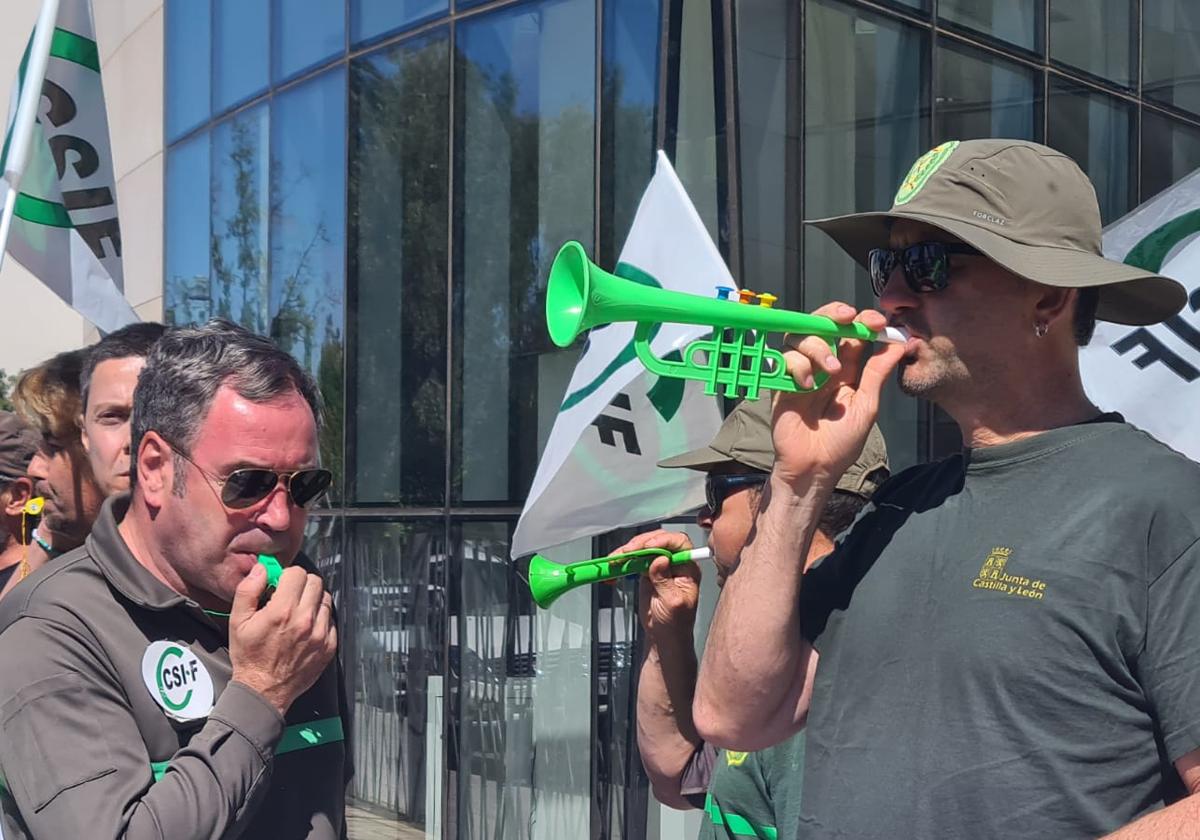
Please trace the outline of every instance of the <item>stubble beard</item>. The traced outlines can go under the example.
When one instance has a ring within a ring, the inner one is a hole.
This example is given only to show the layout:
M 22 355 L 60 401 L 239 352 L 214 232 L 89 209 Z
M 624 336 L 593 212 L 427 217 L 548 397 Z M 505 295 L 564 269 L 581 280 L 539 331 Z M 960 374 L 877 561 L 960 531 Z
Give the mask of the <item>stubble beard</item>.
M 945 391 L 946 387 L 956 382 L 969 379 L 969 375 L 961 361 L 953 354 L 947 356 L 936 352 L 923 359 L 904 359 L 897 369 L 896 375 L 899 388 L 905 395 L 936 402 L 939 394 Z

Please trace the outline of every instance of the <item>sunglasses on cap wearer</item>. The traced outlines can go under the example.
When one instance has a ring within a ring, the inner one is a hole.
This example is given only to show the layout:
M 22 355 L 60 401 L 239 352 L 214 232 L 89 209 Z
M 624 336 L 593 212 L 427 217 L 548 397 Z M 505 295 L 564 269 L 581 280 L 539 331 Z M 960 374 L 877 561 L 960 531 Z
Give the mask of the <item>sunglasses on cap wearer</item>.
M 223 478 L 212 474 L 200 466 L 178 446 L 163 438 L 171 446 L 173 451 L 193 466 L 208 479 L 220 487 L 219 497 L 226 507 L 237 510 L 249 508 L 267 498 L 282 480 L 292 503 L 301 508 L 306 508 L 320 498 L 332 483 L 332 473 L 327 469 L 315 468 L 284 472 L 263 468 L 241 468 L 233 471 Z
M 723 502 L 731 493 L 750 487 L 762 486 L 768 478 L 767 473 L 757 473 L 707 474 L 705 485 L 707 506 L 713 517 L 718 516 Z
M 895 269 L 899 266 L 909 288 L 915 293 L 926 293 L 940 291 L 948 285 L 949 255 L 982 255 L 976 248 L 960 243 L 924 242 L 897 249 L 875 248 L 870 250 L 868 256 L 868 267 L 873 291 L 877 297 L 882 296 Z

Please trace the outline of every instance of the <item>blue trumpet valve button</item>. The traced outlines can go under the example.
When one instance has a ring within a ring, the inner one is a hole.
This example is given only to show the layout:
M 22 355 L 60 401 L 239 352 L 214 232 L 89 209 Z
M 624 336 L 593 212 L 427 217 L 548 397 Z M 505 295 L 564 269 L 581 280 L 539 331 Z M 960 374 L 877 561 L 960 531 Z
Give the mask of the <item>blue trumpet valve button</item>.
M 733 287 L 725 286 L 717 286 L 716 289 L 718 299 L 723 300 L 729 300 L 731 295 L 734 291 Z

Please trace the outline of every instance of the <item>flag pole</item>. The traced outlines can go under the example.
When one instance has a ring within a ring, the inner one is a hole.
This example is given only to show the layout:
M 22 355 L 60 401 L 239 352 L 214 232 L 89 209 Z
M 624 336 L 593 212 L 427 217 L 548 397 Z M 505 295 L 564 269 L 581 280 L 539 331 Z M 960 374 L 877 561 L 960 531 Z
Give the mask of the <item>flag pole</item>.
M 59 0 L 44 0 L 34 31 L 24 78 L 20 87 L 20 95 L 11 132 L 11 139 L 2 174 L 8 186 L 3 213 L 0 219 L 0 268 L 2 268 L 17 195 L 26 166 L 49 56 L 51 43 L 58 15 Z

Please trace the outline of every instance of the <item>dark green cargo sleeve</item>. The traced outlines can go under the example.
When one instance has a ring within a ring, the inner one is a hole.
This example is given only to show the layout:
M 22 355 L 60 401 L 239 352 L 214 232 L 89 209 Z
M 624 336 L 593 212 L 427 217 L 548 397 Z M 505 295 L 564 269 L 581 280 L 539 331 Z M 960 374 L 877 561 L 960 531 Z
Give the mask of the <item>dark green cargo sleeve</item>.
M 170 760 L 164 776 L 155 783 L 149 757 L 127 698 L 94 639 L 81 628 L 45 618 L 23 617 L 6 628 L 0 646 L 0 762 L 4 778 L 5 838 L 14 840 L 13 829 L 37 840 L 69 838 L 148 840 L 233 837 L 239 834 L 264 796 L 270 779 L 273 751 L 283 731 L 283 719 L 260 695 L 235 682 L 222 692 L 203 727 Z

